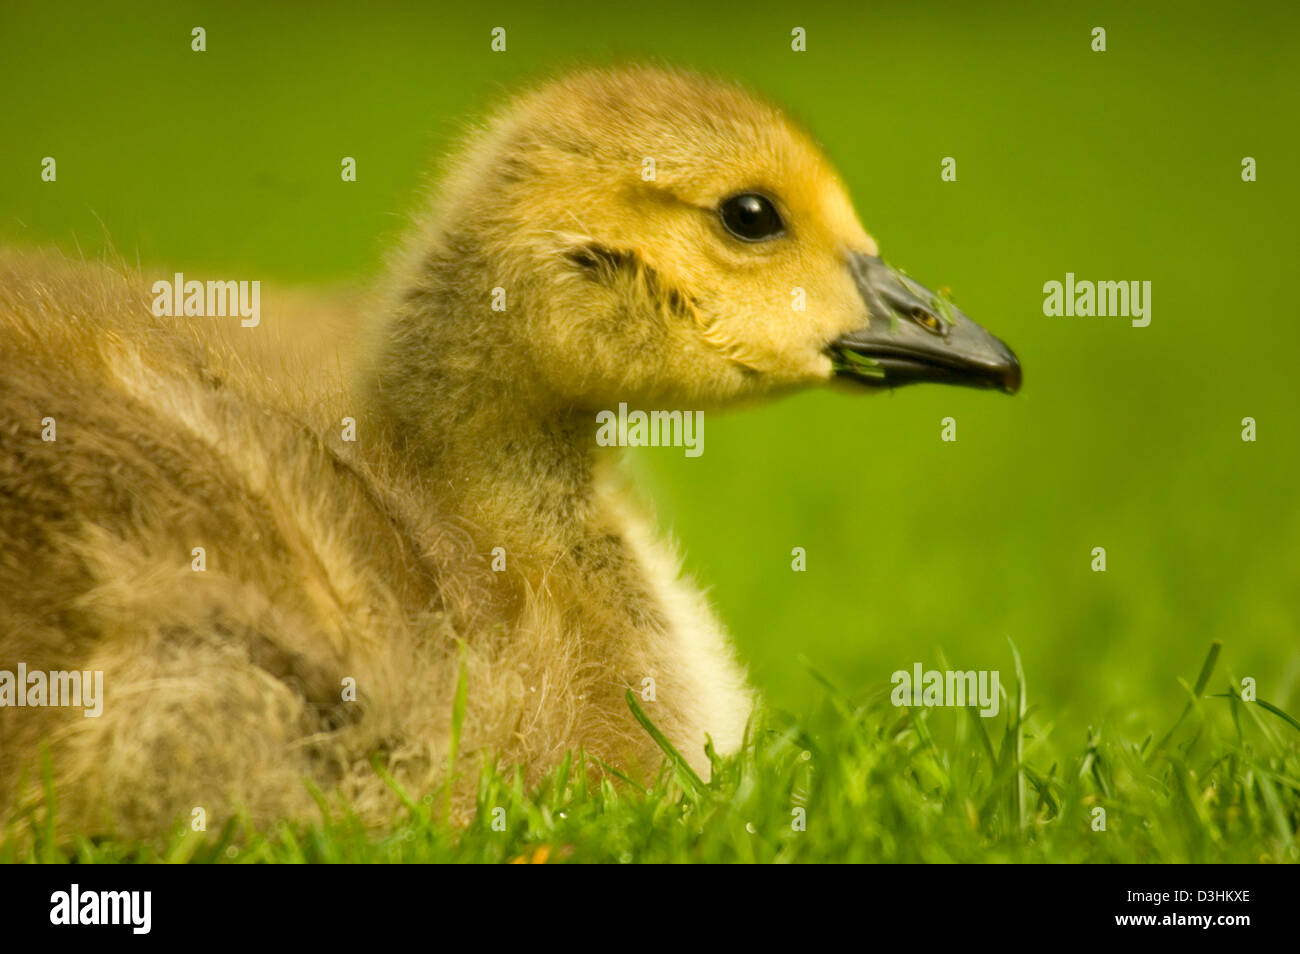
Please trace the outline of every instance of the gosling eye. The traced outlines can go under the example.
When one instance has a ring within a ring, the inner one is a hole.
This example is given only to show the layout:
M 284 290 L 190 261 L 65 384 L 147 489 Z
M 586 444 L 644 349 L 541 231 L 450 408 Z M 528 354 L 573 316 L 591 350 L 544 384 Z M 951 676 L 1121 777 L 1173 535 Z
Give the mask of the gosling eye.
M 918 308 L 911 314 L 912 320 L 926 330 L 934 334 L 939 335 L 945 334 L 945 323 L 935 315 L 930 312 Z
M 742 193 L 723 200 L 718 210 L 723 225 L 732 235 L 744 241 L 758 242 L 780 235 L 784 230 L 784 225 L 772 202 L 766 196 L 756 193 Z

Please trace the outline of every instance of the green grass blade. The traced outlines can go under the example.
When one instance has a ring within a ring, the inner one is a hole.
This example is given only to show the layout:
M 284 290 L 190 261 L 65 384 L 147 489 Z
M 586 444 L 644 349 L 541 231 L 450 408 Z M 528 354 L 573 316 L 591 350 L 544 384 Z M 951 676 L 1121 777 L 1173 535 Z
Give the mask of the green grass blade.
M 674 765 L 683 784 L 697 800 L 702 796 L 706 788 L 703 781 L 667 738 L 649 718 L 640 706 L 630 688 L 625 694 L 625 698 L 634 716 Z

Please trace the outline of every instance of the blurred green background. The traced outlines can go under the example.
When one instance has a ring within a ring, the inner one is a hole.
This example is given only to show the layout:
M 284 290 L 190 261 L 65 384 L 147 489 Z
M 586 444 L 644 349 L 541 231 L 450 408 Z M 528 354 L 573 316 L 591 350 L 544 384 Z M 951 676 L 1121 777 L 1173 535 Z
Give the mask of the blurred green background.
M 1012 671 L 1007 636 L 1022 650 L 1033 700 L 1071 743 L 1091 724 L 1167 723 L 1213 639 L 1226 643 L 1219 675 L 1255 676 L 1262 697 L 1294 710 L 1300 693 L 1300 513 L 1295 492 L 1300 320 L 1295 307 L 1300 13 L 1292 6 L 1088 4 L 1084 6 L 848 3 L 646 4 L 68 4 L 6 0 L 0 8 L 0 242 L 96 253 L 110 245 L 127 258 L 297 283 L 369 282 L 404 223 L 422 176 L 460 128 L 519 82 L 569 65 L 650 56 L 739 78 L 785 104 L 820 136 L 887 257 L 930 286 L 949 285 L 959 305 L 1019 351 L 1027 382 L 1017 397 L 925 386 L 868 399 L 821 392 L 706 422 L 704 456 L 691 460 L 673 448 L 632 452 L 631 461 L 664 526 L 677 536 L 770 701 L 797 709 L 818 697 L 804 660 L 850 691 L 883 685 L 893 670 L 946 657 L 957 667 Z M 1070 271 L 1080 279 L 1152 281 L 1153 322 L 1142 330 L 1119 318 L 1045 318 L 1042 285 Z M 359 182 L 339 181 L 343 155 L 358 158 Z M 40 182 L 41 157 L 58 159 L 58 183 Z M 957 418 L 958 442 L 940 442 L 940 419 Z M 207 29 L 207 53 L 190 52 L 191 27 Z M 1090 571 L 1092 547 L 1107 547 L 1108 572 Z M 1258 159 L 1258 182 L 1241 181 L 1242 156 Z M 943 156 L 957 158 L 957 182 L 939 180 Z M 1257 418 L 1259 442 L 1240 440 L 1244 416 Z M 489 50 L 494 26 L 507 28 L 507 52 Z M 794 26 L 807 29 L 807 52 L 790 51 Z M 794 546 L 807 548 L 807 572 L 791 572 Z M 1107 52 L 1090 50 L 1094 26 L 1107 29 Z

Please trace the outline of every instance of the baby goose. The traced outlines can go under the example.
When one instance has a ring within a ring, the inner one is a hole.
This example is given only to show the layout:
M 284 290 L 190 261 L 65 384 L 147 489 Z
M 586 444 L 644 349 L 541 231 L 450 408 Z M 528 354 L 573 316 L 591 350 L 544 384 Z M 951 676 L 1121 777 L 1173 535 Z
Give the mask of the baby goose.
M 624 692 L 654 683 L 648 714 L 702 773 L 706 737 L 724 754 L 740 747 L 753 698 L 721 627 L 668 550 L 619 494 L 610 450 L 597 446 L 596 413 L 616 407 L 710 410 L 841 378 L 879 389 L 929 379 L 1016 391 L 1021 375 L 1013 353 L 957 310 L 882 263 L 836 174 L 809 137 L 775 108 L 722 81 L 641 67 L 576 73 L 516 98 L 463 147 L 398 264 L 370 326 L 355 377 L 290 361 L 274 348 L 247 345 L 284 315 L 249 330 L 207 319 L 154 319 L 141 279 L 26 255 L 0 255 L 0 668 L 104 672 L 102 714 L 89 719 L 78 709 L 0 707 L 0 780 L 11 815 L 42 799 L 38 754 L 48 744 L 64 830 L 153 834 L 202 808 L 210 819 L 243 808 L 255 822 L 310 815 L 315 806 L 304 779 L 345 797 L 364 818 L 381 822 L 398 804 L 374 763 L 413 794 L 452 783 L 459 818 L 469 815 L 474 772 L 468 757 L 487 752 L 534 775 L 576 749 L 638 774 L 655 768 L 660 753 L 629 712 Z M 449 769 L 453 701 L 462 678 L 468 693 L 458 761 Z M 356 441 L 339 437 L 342 418 L 355 421 Z M 56 440 L 41 439 L 46 420 L 57 422 Z

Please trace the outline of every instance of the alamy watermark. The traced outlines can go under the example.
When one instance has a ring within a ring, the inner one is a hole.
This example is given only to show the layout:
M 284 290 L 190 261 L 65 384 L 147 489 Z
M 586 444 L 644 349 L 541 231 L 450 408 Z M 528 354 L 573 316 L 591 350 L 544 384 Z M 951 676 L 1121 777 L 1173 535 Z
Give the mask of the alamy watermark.
M 961 707 L 978 705 L 982 717 L 996 717 L 1000 706 L 999 671 L 924 670 L 918 661 L 910 672 L 903 670 L 895 671 L 890 679 L 894 687 L 890 698 L 894 706 Z
M 256 327 L 260 322 L 260 281 L 211 281 L 185 280 L 183 273 L 175 273 L 173 280 L 160 279 L 153 284 L 152 291 L 155 296 L 152 305 L 152 313 L 157 317 L 240 317 L 242 327 Z
M 25 663 L 19 662 L 16 671 L 0 670 L 0 707 L 82 707 L 86 718 L 98 718 L 103 712 L 103 671 L 28 670 Z
M 50 924 L 58 926 L 88 925 L 93 926 L 113 925 L 130 926 L 134 934 L 149 934 L 151 929 L 152 892 L 148 890 L 81 890 L 79 883 L 72 883 L 68 891 L 56 891 L 51 896 Z
M 1043 315 L 1051 317 L 1129 317 L 1133 327 L 1148 327 L 1151 319 L 1151 281 L 1104 281 L 1076 280 L 1073 272 L 1067 272 L 1064 282 L 1050 280 L 1043 285 L 1044 296 Z
M 703 411 L 629 410 L 627 403 L 619 403 L 617 411 L 603 410 L 596 414 L 597 429 L 596 441 L 599 446 L 621 446 L 626 447 L 660 446 L 684 447 L 686 457 L 699 457 L 703 451 Z

